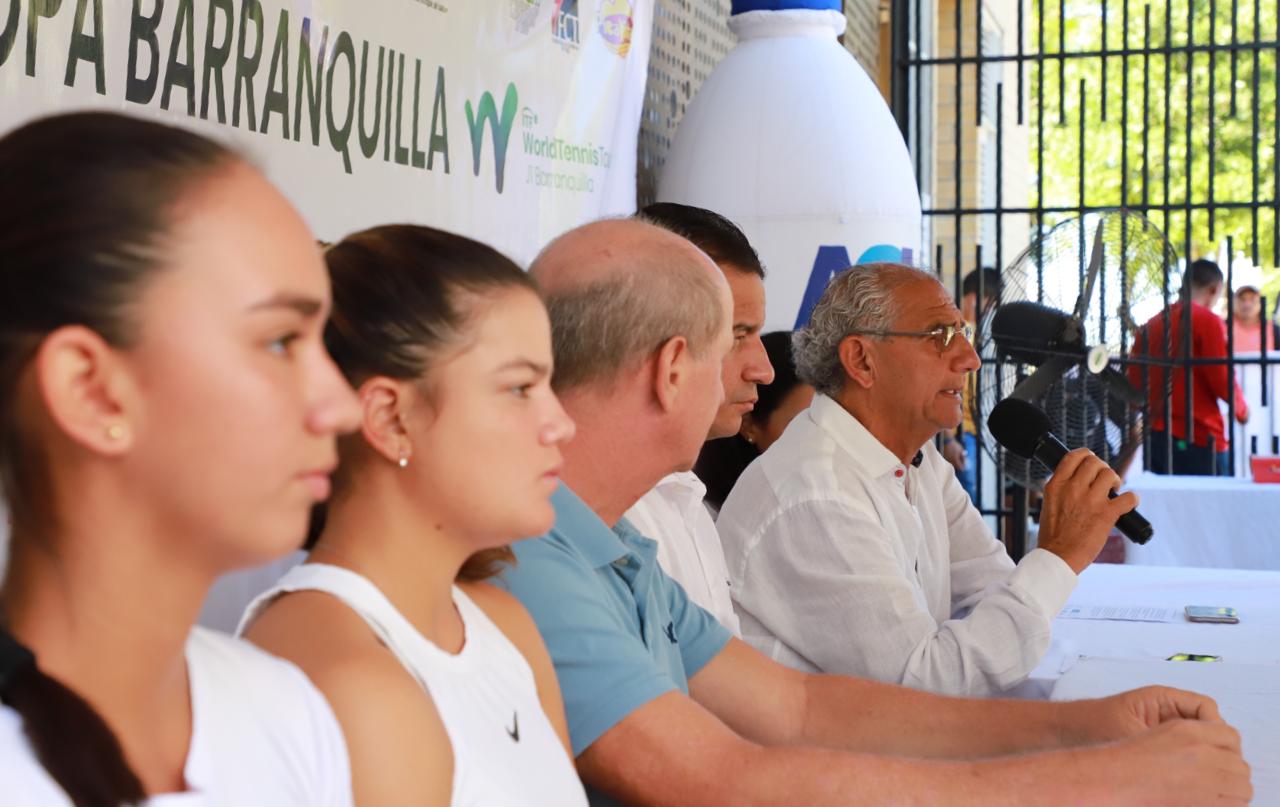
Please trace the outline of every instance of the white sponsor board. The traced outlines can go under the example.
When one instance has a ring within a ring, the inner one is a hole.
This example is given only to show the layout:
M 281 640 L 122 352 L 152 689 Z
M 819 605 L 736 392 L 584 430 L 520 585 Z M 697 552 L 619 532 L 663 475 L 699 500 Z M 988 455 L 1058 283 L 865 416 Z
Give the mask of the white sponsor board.
M 231 143 L 262 167 L 302 211 L 319 236 L 328 240 L 369 225 L 412 220 L 480 238 L 526 263 L 548 239 L 585 220 L 634 210 L 636 142 L 652 24 L 652 0 L 0 0 L 0 130 L 57 111 L 91 107 L 178 121 Z

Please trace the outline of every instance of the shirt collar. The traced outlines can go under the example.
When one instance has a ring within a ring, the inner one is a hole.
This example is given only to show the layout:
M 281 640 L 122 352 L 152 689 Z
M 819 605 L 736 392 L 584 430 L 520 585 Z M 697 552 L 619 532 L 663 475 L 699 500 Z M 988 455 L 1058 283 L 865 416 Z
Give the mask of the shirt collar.
M 629 550 L 616 533 L 584 502 L 565 484 L 561 483 L 550 498 L 556 513 L 556 521 L 553 531 L 580 552 L 594 568 L 604 567 L 627 554 Z
M 562 541 L 571 545 L 584 556 L 592 568 L 603 568 L 630 554 L 634 554 L 643 559 L 656 557 L 656 542 L 642 535 L 623 517 L 612 529 L 571 489 L 562 482 L 550 498 L 556 513 L 556 522 L 552 532 L 557 533 Z
M 820 394 L 815 396 L 809 411 L 811 419 L 842 448 L 857 463 L 874 479 L 902 466 L 898 457 L 888 449 L 856 418 L 837 402 L 827 396 Z M 923 452 L 918 452 L 910 465 L 918 467 L 923 458 Z
M 672 473 L 660 480 L 655 487 L 665 492 L 670 491 L 672 495 L 678 495 L 686 499 L 691 499 L 701 503 L 706 494 L 706 486 L 693 471 L 681 471 Z

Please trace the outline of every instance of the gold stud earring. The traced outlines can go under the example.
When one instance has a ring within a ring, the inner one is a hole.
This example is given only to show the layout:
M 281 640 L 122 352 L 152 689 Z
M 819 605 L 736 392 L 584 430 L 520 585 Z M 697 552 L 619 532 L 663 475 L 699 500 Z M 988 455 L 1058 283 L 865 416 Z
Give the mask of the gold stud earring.
M 107 438 L 114 441 L 121 439 L 124 435 L 124 427 L 118 424 L 112 424 L 106 428 L 106 434 Z

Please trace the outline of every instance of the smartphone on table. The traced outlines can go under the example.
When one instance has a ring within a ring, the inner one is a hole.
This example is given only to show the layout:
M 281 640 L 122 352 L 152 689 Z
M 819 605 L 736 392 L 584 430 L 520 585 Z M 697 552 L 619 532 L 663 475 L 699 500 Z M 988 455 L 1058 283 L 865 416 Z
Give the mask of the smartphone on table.
M 1236 608 L 1216 606 L 1199 606 L 1187 605 L 1185 609 L 1186 618 L 1191 622 L 1224 623 L 1234 624 L 1239 622 L 1239 616 Z

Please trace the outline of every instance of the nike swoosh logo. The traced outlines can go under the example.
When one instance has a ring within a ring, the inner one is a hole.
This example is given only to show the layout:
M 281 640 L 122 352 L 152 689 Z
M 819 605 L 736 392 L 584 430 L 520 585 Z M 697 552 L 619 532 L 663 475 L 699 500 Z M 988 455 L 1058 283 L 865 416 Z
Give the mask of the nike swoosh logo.
M 513 728 L 507 728 L 506 731 L 513 741 L 518 743 L 520 739 L 518 721 L 518 711 L 513 712 Z

